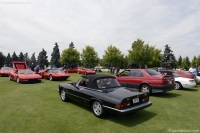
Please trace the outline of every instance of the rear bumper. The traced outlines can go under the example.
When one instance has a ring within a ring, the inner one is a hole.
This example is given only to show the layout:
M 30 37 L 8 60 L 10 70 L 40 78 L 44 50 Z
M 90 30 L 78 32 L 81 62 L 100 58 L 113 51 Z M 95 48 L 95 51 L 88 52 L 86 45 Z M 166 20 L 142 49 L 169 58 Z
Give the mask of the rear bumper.
M 148 102 L 137 105 L 130 108 L 124 109 L 118 109 L 106 106 L 103 105 L 103 107 L 106 111 L 116 114 L 127 114 L 132 113 L 137 111 L 148 107 L 152 105 L 152 102 L 148 101 Z
M 182 84 L 182 87 L 185 88 L 190 88 L 188 89 L 193 88 L 196 86 L 196 83 L 191 84 L 193 83 L 189 84 Z
M 34 83 L 41 82 L 41 79 L 20 79 L 20 82 L 23 83 Z
M 170 91 L 175 89 L 175 84 L 169 84 L 171 85 L 163 86 L 151 86 L 152 88 L 152 93 L 160 93 Z

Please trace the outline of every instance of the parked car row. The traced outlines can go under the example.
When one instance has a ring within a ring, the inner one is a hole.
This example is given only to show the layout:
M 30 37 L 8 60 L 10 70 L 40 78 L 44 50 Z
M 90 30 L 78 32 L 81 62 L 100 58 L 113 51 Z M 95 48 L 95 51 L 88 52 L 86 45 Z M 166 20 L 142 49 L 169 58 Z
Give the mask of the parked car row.
M 96 117 L 104 117 L 106 113 L 110 112 L 118 114 L 129 114 L 148 107 L 152 105 L 152 101 L 149 101 L 149 96 L 153 93 L 158 93 L 170 91 L 176 89 L 186 88 L 190 88 L 195 87 L 196 83 L 193 75 L 177 70 L 161 70 L 160 72 L 150 69 L 128 69 L 124 70 L 115 76 L 106 75 L 100 74 L 95 74 L 97 72 L 86 69 L 75 69 L 72 71 L 83 75 L 76 82 L 70 83 L 62 83 L 58 86 L 58 90 L 61 100 L 65 102 L 72 101 L 82 104 L 86 106 L 90 107 Z M 18 82 L 39 82 L 42 78 L 51 80 L 66 80 L 70 77 L 69 72 L 64 71 L 63 69 L 55 68 L 42 70 L 37 74 L 30 70 L 25 62 L 14 61 L 13 64 L 12 70 L 5 71 L 3 67 L 0 74 L 5 76 L 9 75 L 9 79 Z
M 195 78 L 194 75 L 193 75 L 189 73 L 187 73 L 182 70 L 164 70 L 160 72 L 164 75 L 170 75 L 174 76 L 175 80 L 175 85 L 176 83 L 175 89 L 188 88 L 194 88 L 192 87 L 196 86 Z
M 94 70 L 89 69 L 85 68 L 73 68 L 69 69 L 64 69 L 64 72 L 67 73 L 75 73 L 88 75 L 92 74 L 96 74 L 96 71 Z
M 90 74 L 96 74 L 96 72 L 89 69 L 71 69 L 67 71 L 62 69 L 56 68 L 51 68 L 53 69 L 48 68 L 44 70 L 40 70 L 38 73 L 34 72 L 28 68 L 26 62 L 17 61 L 13 61 L 12 64 L 12 68 L 10 67 L 2 67 L 0 71 L 0 76 L 8 76 L 9 78 L 9 80 L 11 80 L 22 83 L 27 82 L 40 82 L 42 78 L 48 79 L 52 81 L 53 80 L 66 80 L 70 77 L 68 73 L 67 75 L 68 72 L 73 72 L 81 74 L 89 75 Z

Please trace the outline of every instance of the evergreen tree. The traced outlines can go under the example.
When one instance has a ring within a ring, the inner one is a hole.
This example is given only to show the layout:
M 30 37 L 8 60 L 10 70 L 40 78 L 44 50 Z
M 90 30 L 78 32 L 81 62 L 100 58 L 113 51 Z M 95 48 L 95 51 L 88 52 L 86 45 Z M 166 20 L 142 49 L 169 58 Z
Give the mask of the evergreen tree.
M 6 57 L 4 55 L 1 51 L 0 54 L 0 68 L 4 66 L 4 62 Z
M 39 64 L 40 68 L 45 69 L 43 68 L 48 67 L 49 63 L 48 65 L 48 58 L 47 53 L 43 48 L 42 51 L 39 53 L 37 63 Z
M 60 54 L 59 47 L 56 41 L 54 48 L 53 47 L 53 51 L 51 55 L 51 66 L 55 66 L 54 65 L 57 67 L 61 67 L 61 64 L 59 60 L 60 58 Z
M 10 55 L 10 53 L 8 53 L 7 57 L 5 59 L 5 63 L 4 64 L 9 67 L 12 67 L 12 59 Z
M 182 66 L 181 64 L 182 68 L 184 68 L 185 70 L 189 70 L 191 64 L 188 57 L 186 57 L 182 59 Z
M 177 62 L 178 67 L 180 68 L 182 65 L 182 57 L 180 56 Z
M 75 47 L 72 41 L 69 45 L 69 48 L 75 48 Z
M 24 55 L 21 51 L 19 57 L 18 55 L 18 60 L 21 61 L 25 61 Z
M 191 65 L 195 67 L 198 67 L 198 60 L 196 56 L 194 56 L 192 60 Z
M 12 61 L 18 61 L 18 57 L 15 52 L 13 52 L 12 59 Z
M 29 67 L 31 64 L 31 62 L 27 52 L 24 54 L 24 59 Z
M 161 62 L 161 66 L 167 68 L 167 69 L 171 69 L 175 68 L 175 70 L 177 66 L 176 63 L 176 59 L 174 55 L 172 50 L 171 49 L 168 45 L 165 45 L 165 48 L 163 56 Z
M 36 61 L 35 52 L 34 52 L 31 57 L 31 61 L 30 59 L 31 63 L 33 63 L 35 65 L 36 65 Z
M 200 66 L 200 55 L 198 55 L 197 60 L 197 64 L 199 68 Z
M 191 65 L 191 63 L 188 56 L 186 56 L 186 63 L 188 67 L 188 69 Z

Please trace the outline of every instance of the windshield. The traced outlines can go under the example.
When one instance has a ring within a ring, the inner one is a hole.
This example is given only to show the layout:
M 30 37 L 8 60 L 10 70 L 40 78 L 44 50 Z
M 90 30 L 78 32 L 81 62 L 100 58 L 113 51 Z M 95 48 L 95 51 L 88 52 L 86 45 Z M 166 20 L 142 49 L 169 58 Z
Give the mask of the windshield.
M 26 70 L 18 70 L 18 74 L 33 74 L 33 71 L 29 69 L 24 69 Z
M 154 70 L 150 69 L 145 69 L 145 70 L 149 75 L 153 76 L 157 76 L 162 75 L 160 73 Z
M 64 73 L 64 71 L 60 69 L 53 69 L 48 71 L 51 73 Z
M 10 67 L 2 67 L 1 70 L 12 70 L 12 68 Z
M 111 88 L 120 87 L 121 86 L 115 78 L 102 78 L 104 79 L 100 79 L 96 80 L 98 88 L 101 89 L 107 89 Z

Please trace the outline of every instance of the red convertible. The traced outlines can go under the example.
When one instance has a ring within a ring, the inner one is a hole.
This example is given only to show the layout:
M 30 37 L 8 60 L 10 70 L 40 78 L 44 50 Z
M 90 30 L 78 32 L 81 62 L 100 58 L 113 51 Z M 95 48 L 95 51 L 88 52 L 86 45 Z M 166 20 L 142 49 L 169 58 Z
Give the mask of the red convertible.
M 118 76 L 117 74 L 116 78 L 121 85 L 127 87 L 135 88 L 139 89 L 140 92 L 152 94 L 151 93 L 167 92 L 166 91 L 174 90 L 175 88 L 175 80 L 173 76 L 163 75 L 158 72 L 154 70 L 148 69 L 129 69 L 122 71 Z
M 10 67 L 2 67 L 0 70 L 0 77 L 3 76 L 9 76 L 9 75 L 12 70 L 12 68 Z
M 62 70 L 57 68 L 52 68 L 54 69 L 46 69 L 45 71 L 41 72 L 42 77 L 48 79 L 52 81 L 53 80 L 65 80 L 69 78 L 70 76 L 67 74 Z
M 26 63 L 26 62 L 15 61 L 11 64 L 13 64 L 13 70 L 14 71 L 10 72 L 9 80 L 13 80 L 17 82 L 17 83 L 22 82 L 20 83 L 27 82 L 40 82 L 42 77 L 38 74 L 35 74 L 32 70 L 31 71 L 28 67 Z
M 77 73 L 80 74 L 88 75 L 95 74 L 96 74 L 96 71 L 94 71 L 90 69 L 77 69 Z

